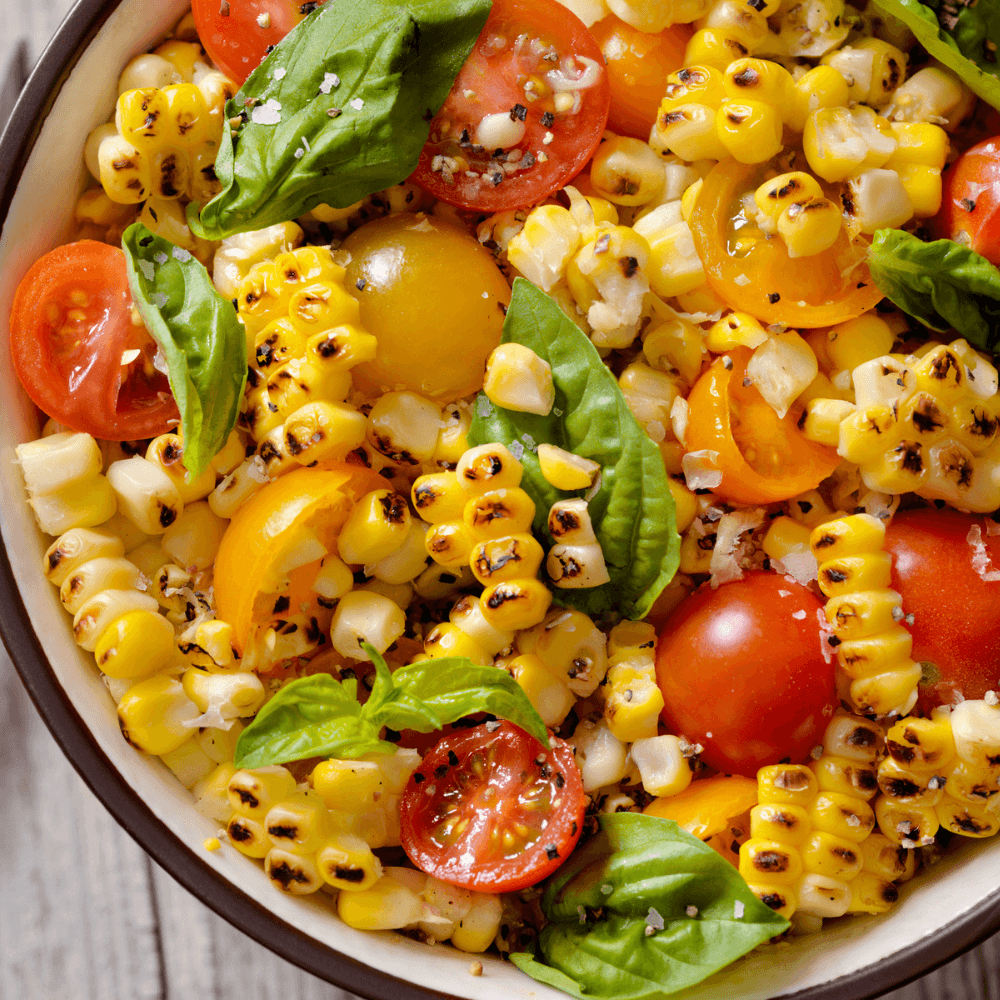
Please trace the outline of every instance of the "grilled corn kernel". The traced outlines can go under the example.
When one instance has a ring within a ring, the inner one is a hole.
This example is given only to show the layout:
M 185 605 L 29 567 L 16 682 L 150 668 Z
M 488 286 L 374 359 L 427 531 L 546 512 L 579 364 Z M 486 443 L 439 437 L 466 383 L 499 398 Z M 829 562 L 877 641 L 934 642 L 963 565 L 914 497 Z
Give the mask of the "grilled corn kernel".
M 129 612 L 117 618 L 103 630 L 99 637 L 94 650 L 97 666 L 107 676 L 125 679 L 138 679 L 157 673 L 171 663 L 177 654 L 173 628 L 161 614 L 147 610 L 138 610 Z
M 381 771 L 377 763 L 373 761 L 330 759 L 317 764 L 312 772 L 310 780 L 314 789 L 324 800 L 330 808 L 362 810 L 375 805 L 383 795 L 384 786 Z
M 457 570 L 467 567 L 475 541 L 472 532 L 462 521 L 447 521 L 432 526 L 426 533 L 424 538 L 426 551 L 439 566 Z
M 873 108 L 884 108 L 890 101 L 894 93 L 905 79 L 907 60 L 906 55 L 892 44 L 879 38 L 870 37 L 858 41 L 854 47 L 857 51 L 873 53 L 870 83 L 867 92 L 857 98 Z
M 228 798 L 233 809 L 241 815 L 262 822 L 272 805 L 286 798 L 295 791 L 296 783 L 294 777 L 287 768 L 280 766 L 269 766 L 253 769 L 244 769 L 234 772 L 227 787 Z
M 563 491 L 571 491 L 590 488 L 601 467 L 598 463 L 571 453 L 549 443 L 543 443 L 538 445 L 538 458 L 543 477 L 552 485 Z
M 926 123 L 915 123 L 891 121 L 890 126 L 893 135 L 897 142 L 897 146 L 887 166 L 897 170 L 904 165 L 921 165 L 941 171 L 946 163 L 949 148 L 949 139 L 947 133 L 937 125 Z
M 555 393 L 550 365 L 529 348 L 515 343 L 501 345 L 493 351 L 488 360 L 483 389 L 488 398 L 496 405 L 513 411 L 533 413 L 544 416 L 550 412 L 555 400 Z
M 477 494 L 486 491 L 519 486 L 523 473 L 523 466 L 503 444 L 486 444 L 471 448 L 463 454 L 457 465 L 456 472 L 459 482 L 465 489 Z
M 826 181 L 834 183 L 866 170 L 881 168 L 895 151 L 897 143 L 888 122 L 870 108 L 860 105 L 853 108 L 838 107 L 814 111 L 808 117 L 803 135 L 803 148 L 811 170 Z
M 370 442 L 379 452 L 394 461 L 407 465 L 418 465 L 430 461 L 437 446 L 441 420 L 441 409 L 437 404 L 413 392 L 390 392 L 381 396 L 369 414 L 367 435 Z
M 339 833 L 332 836 L 319 850 L 316 857 L 316 864 L 323 879 L 333 887 L 350 892 L 362 891 L 371 887 L 384 874 L 381 863 L 364 840 L 349 833 Z
M 750 58 L 742 58 L 733 61 L 726 67 L 724 75 L 724 91 L 726 98 L 739 101 L 751 98 L 780 109 L 782 114 L 787 114 L 786 109 L 790 108 L 793 85 L 790 73 L 778 63 L 769 60 Z
M 248 671 L 238 671 L 230 673 L 213 673 L 192 666 L 184 674 L 182 680 L 184 691 L 203 713 L 213 711 L 224 720 L 249 717 L 255 714 L 266 698 L 266 692 L 257 675 Z
M 814 112 L 821 109 L 845 107 L 849 100 L 848 85 L 843 75 L 833 67 L 828 65 L 821 65 L 809 70 L 793 83 L 790 105 L 786 120 L 796 132 L 803 133 L 808 117 Z
M 780 114 L 774 107 L 757 100 L 741 98 L 726 100 L 716 114 L 716 128 L 719 139 L 728 152 L 740 163 L 750 164 L 765 162 L 778 154 L 782 148 L 782 123 Z
M 808 551 L 809 537 L 809 531 L 807 527 L 788 517 L 779 517 L 772 522 L 762 542 L 762 547 L 766 555 L 773 559 L 781 560 L 791 554 Z
M 478 665 L 491 665 L 494 657 L 487 653 L 476 640 L 451 622 L 444 622 L 437 625 L 428 633 L 424 640 L 424 652 L 431 658 L 454 656 L 466 657 Z
M 60 599 L 65 609 L 71 614 L 75 614 L 84 603 L 101 591 L 109 589 L 125 590 L 138 588 L 140 573 L 137 567 L 127 559 L 121 558 L 102 557 L 84 563 L 67 576 L 60 589 Z
M 140 681 L 129 689 L 119 703 L 117 713 L 119 724 L 125 739 L 136 748 L 152 755 L 162 755 L 176 749 L 194 734 L 194 730 L 184 724 L 200 715 L 197 706 L 186 696 L 180 683 L 175 679 L 161 675 Z
M 785 243 L 790 258 L 813 256 L 823 253 L 834 245 L 841 231 L 841 209 L 828 199 L 804 202 L 795 202 L 787 206 L 777 221 L 777 231 Z
M 271 841 L 267 835 L 262 821 L 238 814 L 231 817 L 227 826 L 227 833 L 230 843 L 241 853 L 249 857 L 260 859 L 264 859 L 272 848 Z
M 668 75 L 664 98 L 659 109 L 660 115 L 674 108 L 693 103 L 716 109 L 720 106 L 725 96 L 724 70 L 714 66 L 689 64 L 679 70 Z
M 228 523 L 216 515 L 205 500 L 186 505 L 180 517 L 163 533 L 161 547 L 164 554 L 173 562 L 188 569 L 206 570 L 212 566 Z
M 411 518 L 406 498 L 390 490 L 376 490 L 367 494 L 355 503 L 338 537 L 338 551 L 344 562 L 351 564 L 373 564 L 389 556 L 403 545 L 410 530 Z
M 104 523 L 114 516 L 117 505 L 116 496 L 108 479 L 98 474 L 80 483 L 76 483 L 62 490 L 44 495 L 29 495 L 29 502 L 41 531 L 51 535 L 61 535 L 71 529 L 93 527 Z
M 879 828 L 884 835 L 895 844 L 910 847 L 915 846 L 928 838 L 933 838 L 940 827 L 940 822 L 934 808 L 929 806 L 909 805 L 897 802 L 884 796 L 880 796 L 875 800 L 874 807 Z
M 489 490 L 467 501 L 463 510 L 463 520 L 473 539 L 479 540 L 529 532 L 535 515 L 535 504 L 524 490 L 517 487 Z
M 862 866 L 862 859 L 857 843 L 823 831 L 817 831 L 812 834 L 801 848 L 804 868 L 809 872 L 849 882 L 860 873 Z
M 124 514 L 141 530 L 150 535 L 162 534 L 183 512 L 183 504 L 179 492 L 170 477 L 157 465 L 139 456 L 115 462 L 108 469 L 107 478 L 117 498 L 120 511 Z
M 890 630 L 894 626 L 901 603 L 900 595 L 891 589 L 854 592 L 833 597 L 826 602 L 825 613 L 828 620 L 842 639 L 854 639 L 877 635 Z
M 274 846 L 266 855 L 264 861 L 265 872 L 274 885 L 278 888 L 293 895 L 305 895 L 318 891 L 324 881 L 316 864 L 314 858 L 291 852 Z
M 754 838 L 743 844 L 740 850 L 739 872 L 749 882 L 760 883 L 766 881 L 786 885 L 793 885 L 803 873 L 803 865 L 798 850 L 779 841 L 758 840 Z
M 809 768 L 801 765 L 779 765 L 764 767 L 758 772 L 759 800 L 763 802 L 803 806 L 808 807 L 816 796 L 818 787 L 815 776 Z
M 272 805 L 265 815 L 264 825 L 268 836 L 274 845 L 299 855 L 313 854 L 328 837 L 330 832 L 326 805 L 319 795 L 309 791 L 292 793 Z
M 502 921 L 503 909 L 500 899 L 497 895 L 486 893 L 474 893 L 469 911 L 458 921 L 458 925 L 450 939 L 453 946 L 467 953 L 480 953 L 486 951 L 496 937 Z
M 488 623 L 499 629 L 512 630 L 531 628 L 543 619 L 551 603 L 552 595 L 548 588 L 539 580 L 526 578 L 489 585 L 481 596 L 483 614 Z
M 806 406 L 804 422 L 802 426 L 803 435 L 809 440 L 835 448 L 839 447 L 841 423 L 855 411 L 854 404 L 838 399 L 818 398 L 810 401 Z
M 67 576 L 84 563 L 97 558 L 116 558 L 124 555 L 125 545 L 119 537 L 103 530 L 76 528 L 63 533 L 47 550 L 43 558 L 43 572 L 50 582 L 57 586 L 61 586 Z
M 714 28 L 704 28 L 697 31 L 687 44 L 683 65 L 688 67 L 696 65 L 712 67 L 722 72 L 734 61 L 750 55 L 749 49 L 733 31 Z
M 637 139 L 617 136 L 604 141 L 598 148 L 591 166 L 590 177 L 594 188 L 600 196 L 617 205 L 632 206 L 644 205 L 656 199 L 662 190 L 664 182 L 664 173 L 661 160 L 648 144 Z
M 862 555 L 882 549 L 885 533 L 885 525 L 875 517 L 867 514 L 854 514 L 819 526 L 811 533 L 810 544 L 818 560 L 825 561 L 850 556 Z
M 647 792 L 659 797 L 678 794 L 691 784 L 692 774 L 687 760 L 683 754 L 678 737 L 671 735 L 662 735 L 636 740 L 631 747 L 632 758 L 639 770 L 644 788 Z
M 819 586 L 826 597 L 835 597 L 861 591 L 887 590 L 891 581 L 891 554 L 884 552 L 872 552 L 860 555 L 843 557 L 826 561 L 819 568 Z
M 531 534 L 523 533 L 484 540 L 475 546 L 470 557 L 470 566 L 476 579 L 484 586 L 536 576 L 545 552 Z
M 656 149 L 673 152 L 682 159 L 691 162 L 703 159 L 724 159 L 728 154 L 726 146 L 722 143 L 716 128 L 716 107 L 695 103 L 685 103 L 661 110 L 650 138 L 651 144 Z
M 120 616 L 133 611 L 144 611 L 155 612 L 157 607 L 155 599 L 134 589 L 122 590 L 109 589 L 96 593 L 81 605 L 74 616 L 73 625 L 73 637 L 81 647 L 89 651 L 93 651 L 106 628 Z
M 341 461 L 365 440 L 367 421 L 363 415 L 347 404 L 327 401 L 316 401 L 302 406 L 290 415 L 283 425 L 283 440 L 288 453 L 300 465 L 310 465 L 317 461 Z
M 750 812 L 751 820 L 751 835 L 752 839 L 777 841 L 793 847 L 800 847 L 808 838 L 811 825 L 807 810 L 800 806 L 780 803 L 764 803 L 753 807 Z
M 768 334 L 755 318 L 746 313 L 732 312 L 715 322 L 708 332 L 706 342 L 708 349 L 714 353 L 723 353 L 732 349 L 741 347 L 756 348 L 767 340 Z
M 803 203 L 820 200 L 825 196 L 820 184 L 810 174 L 800 171 L 795 171 L 782 174 L 760 185 L 754 193 L 754 200 L 758 209 L 757 223 L 767 232 L 776 232 L 778 220 L 784 211 L 794 203 Z
M 462 487 L 455 472 L 440 472 L 419 477 L 414 483 L 411 492 L 411 496 L 413 507 L 422 519 L 434 525 L 461 519 L 469 495 Z
M 875 826 L 875 816 L 870 806 L 864 801 L 855 796 L 836 792 L 820 792 L 810 804 L 809 809 L 810 818 L 814 829 L 835 835 L 853 843 L 861 843 Z

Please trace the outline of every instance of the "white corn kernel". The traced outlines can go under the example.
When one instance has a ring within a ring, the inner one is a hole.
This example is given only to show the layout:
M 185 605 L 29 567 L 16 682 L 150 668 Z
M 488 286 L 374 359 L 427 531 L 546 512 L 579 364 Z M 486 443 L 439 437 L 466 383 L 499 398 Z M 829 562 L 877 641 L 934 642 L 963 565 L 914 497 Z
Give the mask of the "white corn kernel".
M 189 570 L 193 567 L 203 571 L 213 564 L 228 523 L 213 512 L 205 500 L 186 505 L 181 515 L 163 534 L 161 548 L 171 561 Z
M 600 543 L 593 542 L 585 545 L 575 545 L 557 544 L 550 549 L 546 562 L 546 571 L 556 587 L 563 589 L 574 589 L 595 587 L 611 582 Z
M 162 534 L 182 513 L 183 505 L 177 488 L 163 470 L 139 455 L 129 459 L 115 462 L 108 469 L 107 478 L 118 499 L 120 510 L 141 530 L 150 535 Z
M 549 531 L 557 541 L 569 545 L 585 545 L 597 543 L 597 539 L 594 533 L 586 501 L 582 499 L 560 500 L 551 506 L 548 521 Z
M 93 437 L 87 434 L 69 432 L 52 435 L 17 446 L 15 451 L 28 492 L 36 496 L 46 495 L 62 491 L 92 478 L 102 471 L 102 459 L 100 449 Z
M 351 591 L 342 597 L 337 607 L 331 627 L 331 641 L 334 648 L 343 656 L 358 660 L 369 660 L 369 656 L 361 647 L 361 642 L 367 642 L 380 653 L 384 653 L 403 633 L 405 628 L 405 617 L 403 611 L 391 600 L 379 594 L 368 592 Z
M 628 753 L 626 745 L 616 738 L 603 720 L 596 723 L 585 720 L 579 724 L 573 738 L 576 750 L 576 759 L 580 768 L 584 791 L 589 793 L 608 785 L 616 784 L 625 776 L 628 766 Z
M 551 366 L 528 347 L 514 343 L 501 345 L 493 351 L 488 360 L 483 389 L 489 399 L 496 405 L 515 411 L 547 415 L 554 405 L 555 395 Z
M 655 796 L 667 796 L 676 794 L 684 790 L 691 782 L 691 770 L 683 754 L 678 737 L 671 735 L 663 735 L 636 740 L 632 745 L 631 752 L 632 758 L 639 770 L 644 788 L 647 792 Z

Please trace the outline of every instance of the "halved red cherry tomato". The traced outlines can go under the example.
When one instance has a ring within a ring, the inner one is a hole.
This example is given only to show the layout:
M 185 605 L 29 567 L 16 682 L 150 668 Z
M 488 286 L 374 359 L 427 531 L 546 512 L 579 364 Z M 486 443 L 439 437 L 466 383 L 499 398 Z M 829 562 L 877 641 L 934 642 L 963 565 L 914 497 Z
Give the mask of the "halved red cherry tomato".
M 532 737 L 509 722 L 498 725 L 487 724 L 446 736 L 425 756 L 419 769 L 410 778 L 401 802 L 401 843 L 412 862 L 421 870 L 444 881 L 479 891 L 496 893 L 515 891 L 542 881 L 564 862 L 579 839 L 586 804 L 580 774 L 569 744 L 552 736 L 548 751 Z
M 275 45 L 319 3 L 301 3 L 290 0 L 193 0 L 192 11 L 202 44 L 213 61 L 235 82 L 242 84 L 263 59 L 269 47 Z
M 729 500 L 746 504 L 769 503 L 790 498 L 815 487 L 838 466 L 840 459 L 834 450 L 807 440 L 797 427 L 802 408 L 794 405 L 782 419 L 753 386 L 744 385 L 745 368 L 750 357 L 748 348 L 730 351 L 731 369 L 721 357 L 699 378 L 688 397 L 689 415 L 686 438 L 688 451 L 708 450 L 718 453 L 717 465 L 723 472 L 722 483 L 712 491 Z
M 974 146 L 961 155 L 946 171 L 941 211 L 934 222 L 938 236 L 960 241 L 995 264 L 1000 265 L 1000 137 L 995 137 Z
M 706 177 L 688 222 L 711 289 L 734 310 L 747 312 L 766 323 L 781 323 L 797 329 L 834 325 L 855 318 L 876 305 L 883 298 L 864 262 L 867 246 L 851 243 L 843 229 L 832 247 L 824 253 L 806 257 L 790 258 L 781 237 L 767 238 L 743 213 L 741 198 L 764 182 L 767 164 L 745 165 L 730 160 L 719 163 Z
M 439 114 L 431 121 L 430 136 L 411 179 L 443 201 L 466 208 L 492 212 L 535 204 L 575 176 L 590 158 L 599 142 L 608 118 L 610 91 L 604 58 L 596 41 L 580 20 L 556 0 L 495 0 L 486 24 Z M 517 142 L 487 145 L 480 124 L 493 114 L 514 133 L 524 130 Z M 573 100 L 569 110 L 557 109 L 557 101 Z M 570 89 L 575 84 L 586 89 Z
M 59 247 L 40 258 L 25 275 L 15 293 L 10 320 L 10 349 L 14 368 L 29 397 L 43 412 L 75 430 L 106 440 L 133 440 L 154 437 L 176 426 L 178 412 L 166 377 L 152 366 L 157 347 L 142 324 L 133 322 L 133 307 L 122 250 L 103 243 L 83 241 Z
M 685 50 L 693 32 L 688 24 L 676 24 L 656 34 L 643 33 L 612 14 L 592 25 L 590 30 L 596 39 L 606 60 L 611 93 L 608 128 L 617 134 L 648 140 L 664 95 L 666 77 L 684 66 Z
M 984 581 L 972 566 L 975 550 L 968 540 L 970 529 L 978 525 L 981 540 L 994 567 L 1000 569 L 1000 537 L 988 535 L 989 517 L 965 515 L 947 508 L 906 511 L 895 516 L 886 533 L 885 549 L 893 555 L 893 587 L 901 594 L 903 611 L 914 616 L 913 625 L 906 624 L 913 637 L 912 659 L 929 664 L 920 686 L 920 706 L 926 714 L 938 704 L 951 703 L 957 693 L 968 699 L 981 699 L 986 691 L 1000 689 L 1000 581 Z
M 802 762 L 821 741 L 825 727 L 837 704 L 834 664 L 824 657 L 817 614 L 823 603 L 808 589 L 774 573 L 756 571 L 714 590 L 706 585 L 682 603 L 661 629 L 657 647 L 657 676 L 665 702 L 662 716 L 670 731 L 703 745 L 702 760 L 721 771 L 754 778 L 759 768 L 790 758 L 794 762 Z

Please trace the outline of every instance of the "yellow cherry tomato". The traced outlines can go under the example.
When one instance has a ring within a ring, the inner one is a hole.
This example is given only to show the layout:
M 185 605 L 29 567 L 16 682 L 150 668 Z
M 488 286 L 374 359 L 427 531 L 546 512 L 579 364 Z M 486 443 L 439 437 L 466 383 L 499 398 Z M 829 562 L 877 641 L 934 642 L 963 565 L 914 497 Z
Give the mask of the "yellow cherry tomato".
M 446 403 L 470 394 L 481 387 L 487 358 L 498 345 L 511 290 L 489 252 L 462 229 L 423 214 L 399 213 L 364 225 L 346 239 L 342 247 L 353 256 L 347 271 L 348 287 L 360 301 L 362 323 L 378 340 L 377 359 L 352 369 L 355 385 L 366 392 L 407 389 Z

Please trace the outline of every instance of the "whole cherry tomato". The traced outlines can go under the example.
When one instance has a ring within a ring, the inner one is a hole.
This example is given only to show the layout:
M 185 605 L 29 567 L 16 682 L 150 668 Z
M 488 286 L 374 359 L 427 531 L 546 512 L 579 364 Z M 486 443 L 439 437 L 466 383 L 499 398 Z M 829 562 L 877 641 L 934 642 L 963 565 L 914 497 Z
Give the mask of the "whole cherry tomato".
M 941 210 L 935 220 L 937 235 L 963 243 L 995 264 L 1000 265 L 1000 136 L 979 143 L 962 154 L 946 171 Z

